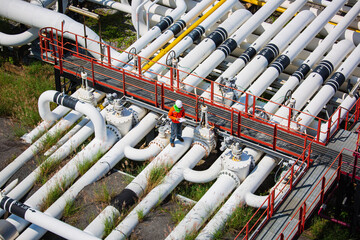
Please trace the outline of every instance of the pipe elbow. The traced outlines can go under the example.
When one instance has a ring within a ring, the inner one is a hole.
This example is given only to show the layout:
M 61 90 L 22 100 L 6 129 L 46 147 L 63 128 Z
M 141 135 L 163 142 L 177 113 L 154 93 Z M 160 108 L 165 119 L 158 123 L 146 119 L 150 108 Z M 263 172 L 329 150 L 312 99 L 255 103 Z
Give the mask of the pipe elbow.
M 135 161 L 145 161 L 151 158 L 156 156 L 161 150 L 162 149 L 155 145 L 150 145 L 148 148 L 144 149 L 137 149 L 130 146 L 125 147 L 124 150 L 124 154 L 127 158 L 132 160 Z
M 183 173 L 184 179 L 190 182 L 197 183 L 206 183 L 216 179 L 217 178 L 219 173 L 221 170 L 221 160 L 217 159 L 209 169 L 202 171 L 197 171 L 189 168 L 185 169 Z
M 247 205 L 252 207 L 257 208 L 261 207 L 262 209 L 267 208 L 268 204 L 268 203 L 267 199 L 269 195 L 263 196 L 256 195 L 250 192 L 248 192 L 245 196 L 245 202 Z
M 53 121 L 57 121 L 60 117 L 59 115 L 51 111 L 49 103 L 53 101 L 53 96 L 58 92 L 54 90 L 49 90 L 42 93 L 39 98 L 38 103 L 39 114 L 42 119 L 49 122 Z
M 186 2 L 183 0 L 177 0 L 176 3 L 176 7 L 170 14 L 170 15 L 174 20 L 175 21 L 182 15 L 186 12 L 187 8 Z

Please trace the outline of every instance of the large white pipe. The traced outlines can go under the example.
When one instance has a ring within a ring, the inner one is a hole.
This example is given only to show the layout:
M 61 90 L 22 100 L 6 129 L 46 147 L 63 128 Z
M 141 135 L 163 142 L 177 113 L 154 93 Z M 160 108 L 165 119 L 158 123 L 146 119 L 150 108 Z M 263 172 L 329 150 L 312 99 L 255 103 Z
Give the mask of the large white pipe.
M 300 130 L 302 133 L 311 122 L 314 118 L 328 102 L 340 87 L 350 75 L 355 68 L 360 62 L 360 44 L 350 55 L 339 68 L 339 70 L 332 75 L 332 76 L 321 89 L 312 99 L 311 101 L 297 118 L 297 122 L 301 125 Z
M 125 157 L 131 160 L 138 161 L 143 161 L 151 159 L 160 153 L 168 145 L 170 141 L 170 137 L 169 134 L 161 133 L 159 133 L 159 134 L 155 139 L 150 142 L 147 148 L 143 149 L 137 149 L 131 146 L 124 147 L 124 151 Z
M 143 196 L 146 188 L 148 185 L 148 178 L 152 170 L 160 166 L 166 167 L 170 167 L 174 165 L 189 148 L 192 142 L 194 135 L 194 129 L 191 127 L 186 127 L 183 132 L 184 142 L 173 147 L 169 145 L 154 159 L 146 167 L 143 171 L 137 175 L 137 177 L 132 180 L 119 195 L 117 201 L 113 204 L 119 209 L 125 208 L 132 205 L 136 202 L 135 200 Z
M 171 26 L 171 27 L 158 37 L 138 54 L 140 57 L 147 58 L 151 57 L 154 53 L 171 40 L 175 35 L 179 33 L 187 26 L 201 13 L 215 1 L 216 0 L 203 0 L 187 13 L 179 20 Z M 125 67 L 127 70 L 131 70 L 135 63 L 133 59 L 128 66 L 127 64 Z
M 142 49 L 150 42 L 154 39 L 156 38 L 164 31 L 185 12 L 187 8 L 184 0 L 178 0 L 180 1 L 176 1 L 177 7 L 177 8 L 173 10 L 170 14 L 162 19 L 157 25 L 153 27 L 145 34 L 134 43 L 125 50 L 117 59 L 117 60 L 121 61 L 116 65 L 120 66 L 124 66 L 127 62 L 131 60 L 131 56 L 129 56 L 129 52 L 135 53 L 135 54 L 139 53 L 141 49 Z
M 0 196 L 0 207 L 11 213 L 16 214 L 22 218 L 39 226 L 44 227 L 48 229 L 52 232 L 68 239 L 76 240 L 80 239 L 85 240 L 97 240 L 100 238 L 95 237 L 90 234 L 76 228 L 57 219 L 55 219 L 29 206 L 5 196 Z M 10 230 L 9 228 L 7 229 L 1 229 L 6 232 L 0 232 L 0 237 L 7 235 L 6 231 Z
M 205 77 L 217 66 L 235 49 L 238 45 L 266 19 L 284 0 L 274 0 L 267 3 L 256 12 L 253 16 L 249 18 L 244 25 L 243 25 L 228 39 L 204 61 L 192 72 L 198 76 L 192 75 L 186 78 L 183 82 L 190 85 L 183 86 L 185 90 L 190 92 L 193 90 L 193 86 L 197 86 L 202 80 L 201 77 Z
M 236 29 L 243 24 L 246 20 L 250 18 L 251 14 L 249 11 L 241 9 L 234 13 L 228 18 L 214 31 L 206 38 L 202 41 L 180 61 L 178 65 L 179 73 L 179 78 L 180 80 L 184 78 L 200 63 L 216 49 L 229 35 L 233 34 Z M 169 71 L 165 76 L 159 79 L 161 82 L 169 83 L 170 75 Z M 181 54 L 180 50 L 177 55 Z M 209 18 L 212 16 L 210 14 Z M 182 47 L 180 45 L 178 48 Z M 183 51 L 186 49 L 182 49 Z
M 357 45 L 360 43 L 360 32 L 357 32 L 353 30 L 346 29 L 344 33 L 341 35 L 340 39 L 347 39 L 353 41 L 354 44 Z M 325 25 L 325 26 L 319 34 L 324 37 L 325 37 L 331 33 L 334 28 L 336 28 L 337 25 L 335 26 L 329 23 Z M 342 22 L 338 23 L 341 24 Z
M 110 0 L 87 0 L 88 2 L 92 2 L 103 6 L 118 10 L 119 11 L 125 12 L 128 13 L 132 13 L 131 6 L 127 4 L 122 3 Z
M 84 33 L 84 25 L 75 21 L 69 17 L 63 14 L 52 11 L 29 3 L 25 1 L 17 0 L 8 1 L 6 0 L 0 0 L 0 15 L 8 19 L 38 28 L 51 27 L 58 29 L 62 29 L 66 32 L 67 31 L 74 33 Z M 95 41 L 87 41 L 87 47 L 95 58 L 100 59 L 100 55 L 96 53 L 100 50 L 99 40 L 100 42 L 100 37 L 93 31 L 90 28 L 86 27 L 86 33 L 88 38 Z M 117 59 L 121 54 L 111 48 L 110 51 L 111 57 Z M 75 41 L 75 36 L 71 34 L 64 33 L 64 38 L 68 38 Z M 85 40 L 82 38 L 78 38 L 79 45 L 85 46 Z
M 183 180 L 183 170 L 186 168 L 192 168 L 206 155 L 206 149 L 202 146 L 196 143 L 184 156 L 171 170 L 165 177 L 161 183 L 157 186 L 149 193 L 144 198 L 111 233 L 106 239 L 107 240 L 124 239 L 129 236 L 139 221 L 137 212 L 140 211 L 145 215 L 149 213 L 152 208 L 157 204 L 165 199 L 168 194 Z
M 152 112 L 148 114 L 132 129 L 119 141 L 93 166 L 79 179 L 54 203 L 45 211 L 45 213 L 56 218 L 61 218 L 64 209 L 68 200 L 71 199 L 75 199 L 79 192 L 85 187 L 101 178 L 113 168 L 124 156 L 124 149 L 128 146 L 134 146 L 150 132 L 154 127 L 158 119 L 158 115 Z M 21 235 L 25 239 L 39 239 L 46 233 L 46 229 L 44 229 L 35 225 L 30 225 Z
M 284 13 L 283 12 L 277 20 L 258 37 L 255 42 L 250 45 L 239 58 L 230 65 L 220 76 L 224 78 L 227 78 L 235 76 L 255 55 L 274 35 L 278 33 L 281 29 L 295 14 L 308 0 L 298 0 L 293 3 L 290 6 Z
M 306 102 L 317 90 L 322 84 L 330 75 L 334 69 L 336 69 L 341 61 L 354 47 L 353 43 L 347 40 L 343 40 L 333 46 L 333 48 L 319 64 L 314 70 L 302 83 L 296 90 L 292 95 L 292 98 L 295 99 L 295 103 L 293 109 L 299 110 L 303 107 Z M 289 116 L 289 109 L 283 106 L 276 112 L 272 119 L 275 123 L 280 123 Z
M 236 75 L 237 79 L 235 83 L 237 88 L 242 91 L 245 91 L 254 79 L 256 79 L 265 68 L 277 57 L 279 53 L 282 53 L 285 48 L 316 16 L 310 11 L 306 11 L 302 11 L 281 30 L 257 55 L 253 60 L 249 62 L 245 68 Z
M 233 190 L 241 182 L 237 179 L 235 174 L 231 174 L 231 172 L 227 171 L 220 175 L 216 181 L 212 186 L 202 197 L 196 204 L 187 214 L 171 233 L 166 237 L 166 240 L 170 240 L 185 239 L 187 235 L 196 232 L 202 225 L 211 215 L 216 209 Z
M 273 113 L 280 106 L 275 103 L 281 103 L 284 101 L 284 97 L 289 90 L 293 90 L 308 73 L 311 69 L 329 49 L 332 46 L 334 41 L 340 37 L 347 27 L 353 20 L 358 14 L 360 10 L 360 2 L 357 2 L 348 13 L 347 13 L 342 22 L 339 23 L 320 43 L 316 49 L 305 59 L 303 64 L 298 68 L 286 82 L 276 93 L 264 107 L 264 111 Z
M 338 126 L 334 123 L 338 122 L 341 123 L 345 118 L 350 110 L 357 101 L 359 98 L 358 92 L 352 96 L 348 95 L 338 108 L 334 113 L 329 121 L 331 121 L 331 125 L 329 134 L 332 135 L 337 128 Z M 324 142 L 327 140 L 328 123 L 323 123 L 321 126 L 321 131 L 319 141 Z M 341 111 L 340 113 L 339 115 L 339 111 Z
M 276 163 L 274 159 L 266 155 L 259 163 L 255 168 L 230 197 L 215 215 L 204 228 L 197 237 L 196 240 L 205 239 L 213 239 L 215 234 L 217 230 L 222 229 L 226 222 L 239 205 L 245 204 L 245 198 L 248 193 L 254 193 L 256 190 L 269 174 L 276 165 Z
M 337 0 L 332 2 L 332 4 L 325 8 L 307 28 L 300 34 L 284 52 L 284 54 L 280 55 L 271 65 L 251 86 L 246 92 L 254 95 L 255 96 L 260 96 L 266 89 L 293 60 L 310 41 L 323 27 L 345 2 L 347 0 Z M 244 110 L 247 96 L 246 94 L 243 94 L 238 101 L 241 103 L 236 103 L 233 107 L 240 110 Z M 252 105 L 252 98 L 251 96 L 249 100 L 248 98 L 249 105 Z
M 175 57 L 178 57 L 196 41 L 199 40 L 206 30 L 210 27 L 230 9 L 233 4 L 238 1 L 228 1 L 223 4 L 213 13 L 208 17 L 193 30 L 183 39 L 175 46 L 173 47 L 171 52 L 175 52 Z M 154 78 L 154 76 L 150 73 L 158 73 L 165 67 L 161 64 L 166 64 L 166 60 L 170 53 L 168 53 L 161 58 L 158 62 L 160 64 L 156 64 L 150 68 L 148 72 L 145 73 L 145 77 L 146 76 Z M 232 22 L 237 22 L 241 19 L 233 19 L 236 16 L 243 15 L 245 10 L 240 9 L 236 11 L 229 17 L 225 20 L 223 24 L 233 18 Z M 220 34 L 220 32 L 215 30 L 214 34 Z M 218 26 L 221 27 L 223 26 Z
M 37 38 L 38 38 L 38 33 L 39 29 L 37 28 L 31 28 L 19 34 L 8 34 L 0 32 L 0 45 L 5 46 L 21 46 L 23 45 L 31 42 Z
M 194 170 L 189 168 L 185 169 L 183 174 L 185 180 L 190 182 L 197 183 L 206 183 L 215 180 L 218 176 L 222 168 L 222 159 L 220 156 L 208 169 L 201 171 Z M 225 155 L 227 151 L 224 151 L 221 156 Z
M 49 132 L 41 137 L 21 154 L 13 161 L 4 168 L 0 173 L 0 186 L 4 185 L 7 180 L 21 167 L 41 150 L 43 149 L 45 142 L 47 138 L 63 132 L 76 122 L 82 115 L 82 114 L 76 111 L 73 111 L 68 114 L 52 128 L 51 128 Z M 40 104 L 39 106 L 39 111 L 46 112 L 50 118 L 46 117 L 40 114 L 45 123 L 49 123 L 56 120 L 60 118 L 63 112 L 66 112 L 61 110 L 71 109 L 72 107 L 64 104 L 60 104 L 64 108 L 57 108 L 51 112 L 49 106 L 48 102 L 46 103 L 41 103 L 42 106 L 40 111 Z M 82 103 L 82 111 L 89 115 L 93 108 L 90 104 Z M 51 98 L 56 91 L 50 91 L 48 96 Z M 77 99 L 67 96 L 67 97 L 72 99 L 73 103 L 78 101 Z M 44 100 L 44 95 L 40 95 L 39 102 L 40 103 L 40 98 Z M 96 113 L 91 113 L 92 115 L 96 116 Z M 101 132 L 101 121 L 99 127 Z M 97 99 L 100 97 L 97 93 Z M 97 114 L 100 113 L 96 110 Z M 55 111 L 56 109 L 61 111 Z M 102 133 L 101 134 L 99 137 L 101 137 Z

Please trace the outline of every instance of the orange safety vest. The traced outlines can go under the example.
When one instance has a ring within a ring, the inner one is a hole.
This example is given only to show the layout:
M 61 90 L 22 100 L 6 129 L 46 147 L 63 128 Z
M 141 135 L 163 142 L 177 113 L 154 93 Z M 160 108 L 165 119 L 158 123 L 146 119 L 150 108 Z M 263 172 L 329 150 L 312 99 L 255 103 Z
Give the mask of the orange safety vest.
M 180 118 L 181 118 L 185 116 L 185 111 L 183 107 L 181 108 L 180 112 L 176 112 L 175 108 L 174 107 L 174 106 L 169 110 L 168 117 L 173 121 L 171 122 L 178 123 L 180 122 L 175 119 Z

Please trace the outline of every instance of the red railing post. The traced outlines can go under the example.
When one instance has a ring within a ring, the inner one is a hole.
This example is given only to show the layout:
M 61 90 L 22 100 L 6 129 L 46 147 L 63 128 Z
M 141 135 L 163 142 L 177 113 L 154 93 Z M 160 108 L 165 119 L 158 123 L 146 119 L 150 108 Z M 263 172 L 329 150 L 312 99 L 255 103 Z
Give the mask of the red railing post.
M 273 144 L 272 149 L 275 150 L 276 150 L 277 135 L 277 125 L 276 123 L 274 127 L 273 138 Z
M 271 216 L 273 215 L 274 211 L 274 205 L 275 195 L 275 191 L 274 189 L 271 193 L 271 206 L 270 210 Z
M 138 54 L 137 59 L 138 57 L 138 72 L 140 78 L 142 75 L 142 69 L 141 62 L 141 58 Z
M 173 80 L 173 69 L 174 68 L 170 67 L 170 84 L 172 90 L 173 88 L 173 84 L 174 86 L 173 82 L 174 78 Z
M 232 136 L 233 134 L 233 124 L 234 112 L 234 108 L 231 108 L 231 121 L 230 130 Z
M 158 107 L 158 101 L 157 86 L 157 82 L 156 80 L 154 85 L 155 87 L 155 107 Z
M 282 232 L 280 235 L 280 240 L 284 240 L 284 234 Z
M 336 129 L 338 130 L 340 126 L 341 111 L 342 109 L 340 106 L 339 108 L 339 112 L 337 122 L 337 128 Z
M 289 109 L 288 118 L 288 126 L 286 127 L 290 128 L 292 114 L 292 110 L 289 106 L 288 109 Z
M 238 120 L 237 129 L 237 133 L 238 137 L 241 137 L 241 119 L 242 115 L 241 117 L 241 111 L 238 111 Z
M 252 103 L 253 111 L 253 115 L 255 118 L 255 111 L 256 103 L 256 99 L 254 95 L 252 96 L 253 98 L 253 105 Z
M 91 59 L 91 66 L 92 70 L 91 68 L 92 72 L 92 77 L 93 87 L 95 87 L 95 83 L 94 70 L 94 61 L 92 57 Z
M 317 131 L 316 138 L 319 143 L 320 138 L 321 128 L 321 119 L 319 119 L 318 122 Z
M 122 73 L 123 87 L 123 95 L 126 96 L 126 87 L 125 78 L 126 80 L 125 74 L 125 70 L 126 69 L 122 68 Z
M 108 63 L 110 67 L 111 65 L 111 56 L 110 47 L 111 46 L 107 45 L 107 49 Z
M 161 109 L 165 110 L 164 109 L 164 83 L 162 83 L 161 86 Z
M 299 221 L 298 225 L 299 223 L 298 228 L 298 234 L 301 234 L 302 232 L 302 223 L 303 215 L 302 217 L 303 213 L 303 207 L 301 206 L 299 210 Z
M 210 97 L 212 103 L 214 100 L 214 81 L 211 81 L 211 84 Z
M 303 231 L 305 227 L 306 213 L 307 209 L 306 211 L 306 202 L 304 202 L 303 207 L 303 212 L 302 227 L 302 231 Z
M 338 163 L 337 179 L 338 183 L 339 182 L 341 174 L 342 160 L 343 157 L 342 153 L 340 153 Z
M 268 221 L 271 217 L 270 207 L 271 203 L 271 195 L 268 196 L 268 200 L 267 215 L 267 219 Z
M 326 180 L 325 175 L 322 179 L 321 191 L 320 198 L 320 204 L 323 204 L 324 202 L 325 187 Z
M 294 169 L 294 163 L 291 168 L 291 170 L 290 183 L 289 182 L 290 186 L 290 190 L 291 192 L 293 187 L 293 183 Z
M 57 59 L 56 54 L 57 56 L 56 52 L 55 43 L 53 35 L 53 29 L 51 29 L 50 32 L 50 40 L 52 45 L 54 58 L 54 64 L 57 65 Z
M 249 95 L 246 91 L 245 93 L 246 94 L 245 105 L 245 112 L 248 113 L 248 102 L 249 100 L 248 99 Z
M 332 122 L 331 118 L 329 119 L 328 120 L 327 134 L 326 143 L 328 141 L 330 137 L 331 123 Z
M 179 90 L 180 86 L 179 72 L 179 69 L 175 69 L 176 73 L 177 89 L 178 88 Z
M 347 111 L 346 114 L 345 128 L 345 130 L 348 130 L 349 114 L 350 111 Z
M 77 35 L 75 35 L 75 40 L 76 44 L 75 42 L 76 46 L 76 50 L 77 56 L 79 56 L 79 52 L 78 39 Z
M 249 233 L 249 225 L 247 222 L 246 227 L 246 240 L 248 240 L 248 239 L 249 235 L 248 237 Z
M 352 175 L 352 182 L 354 183 L 355 181 L 356 171 L 358 160 L 359 155 L 356 151 L 355 155 L 354 164 Z

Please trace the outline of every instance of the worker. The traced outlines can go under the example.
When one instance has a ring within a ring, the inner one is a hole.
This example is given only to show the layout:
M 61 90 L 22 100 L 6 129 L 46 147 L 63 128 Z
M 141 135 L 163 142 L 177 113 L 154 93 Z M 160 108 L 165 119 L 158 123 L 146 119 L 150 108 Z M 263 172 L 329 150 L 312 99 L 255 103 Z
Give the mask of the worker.
M 175 143 L 174 142 L 176 137 L 180 142 L 183 142 L 184 141 L 182 137 L 182 122 L 184 121 L 185 111 L 181 100 L 176 100 L 175 104 L 171 108 L 169 111 L 168 116 L 172 121 L 171 128 L 171 132 L 170 143 L 172 147 L 175 147 Z

